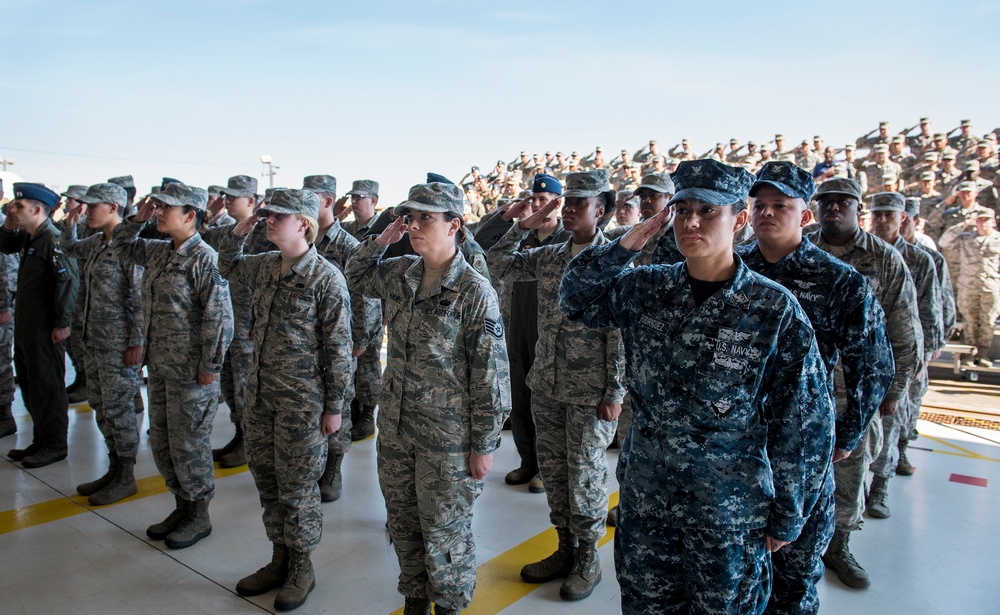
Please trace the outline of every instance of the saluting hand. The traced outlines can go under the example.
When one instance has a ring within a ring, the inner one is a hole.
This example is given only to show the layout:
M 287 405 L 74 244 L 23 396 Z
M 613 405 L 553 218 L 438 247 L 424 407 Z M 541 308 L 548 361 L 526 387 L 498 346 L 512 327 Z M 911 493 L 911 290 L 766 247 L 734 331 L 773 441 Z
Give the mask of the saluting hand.
M 562 202 L 562 198 L 560 197 L 551 201 L 537 211 L 526 218 L 520 219 L 518 223 L 519 227 L 523 230 L 530 230 L 540 228 L 544 225 L 546 220 Z
M 669 223 L 670 212 L 669 207 L 664 207 L 654 216 L 633 226 L 619 241 L 620 246 L 632 252 L 639 252 L 648 242 L 653 236 Z
M 156 204 L 154 200 L 147 196 L 139 204 L 136 215 L 134 216 L 133 221 L 138 222 L 145 222 L 152 218 L 156 210 Z
M 399 216 L 388 226 L 383 230 L 381 234 L 374 239 L 375 244 L 381 247 L 386 247 L 401 240 L 408 227 L 403 216 Z
M 531 197 L 527 197 L 515 203 L 508 204 L 504 210 L 504 212 L 501 216 L 504 220 L 509 221 L 516 219 L 522 216 L 529 206 L 531 201 Z
M 252 214 L 239 222 L 233 229 L 232 233 L 237 236 L 241 237 L 249 234 L 257 223 L 259 218 L 257 214 Z
M 353 210 L 348 196 L 343 196 L 335 202 L 333 209 L 333 214 L 339 221 L 343 221 L 348 215 Z
M 64 221 L 67 226 L 76 226 L 79 222 L 86 209 L 86 205 L 81 203 L 78 207 L 68 211 Z

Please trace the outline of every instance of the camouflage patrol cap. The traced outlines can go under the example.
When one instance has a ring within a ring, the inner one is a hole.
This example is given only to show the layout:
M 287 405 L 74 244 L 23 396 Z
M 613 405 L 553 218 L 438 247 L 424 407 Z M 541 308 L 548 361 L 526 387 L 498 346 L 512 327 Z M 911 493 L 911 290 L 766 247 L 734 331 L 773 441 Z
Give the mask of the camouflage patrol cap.
M 933 171 L 927 171 L 921 173 L 919 177 L 919 181 L 935 181 L 936 177 Z
M 563 198 L 575 198 L 594 197 L 610 190 L 608 175 L 607 169 L 600 168 L 590 171 L 569 173 L 566 177 L 566 189 L 563 194 Z
M 564 152 L 560 151 L 557 151 L 556 156 L 559 157 L 565 157 L 565 156 Z
M 880 121 L 879 123 L 879 127 L 882 128 L 890 126 L 888 121 Z
M 848 144 L 845 146 L 845 150 L 849 151 L 853 151 L 856 150 L 856 145 L 854 144 Z
M 207 207 L 208 197 L 207 191 L 201 188 L 189 186 L 179 182 L 170 182 L 158 193 L 151 195 L 151 198 L 157 200 L 166 205 L 174 207 L 190 206 L 196 209 L 204 211 Z
M 945 151 L 941 157 L 942 160 L 954 160 L 958 157 L 957 156 L 956 152 L 952 151 Z
M 312 175 L 303 177 L 303 185 L 302 189 L 311 191 L 315 193 L 321 193 L 336 194 L 337 188 L 336 178 L 330 175 Z
M 995 221 L 996 217 L 994 210 L 985 208 L 980 208 L 976 216 L 977 219 L 986 218 L 991 219 Z
M 905 202 L 903 212 L 910 218 L 915 218 L 919 217 L 920 205 L 920 199 L 918 198 L 910 197 L 905 199 Z
M 977 147 L 988 147 L 992 146 L 990 140 L 983 138 L 985 139 L 980 139 L 977 143 Z
M 815 185 L 812 174 L 790 162 L 784 161 L 769 161 L 756 173 L 756 179 L 749 191 L 749 196 L 753 197 L 761 186 L 770 185 L 788 197 L 803 199 L 806 203 L 810 201 L 815 190 Z
M 674 183 L 668 174 L 664 173 L 650 173 L 642 177 L 640 184 L 637 190 L 646 189 L 665 194 L 672 195 L 677 191 Z
M 886 144 L 876 144 L 872 149 L 874 152 L 879 153 L 884 153 L 888 152 L 888 145 Z
M 270 188 L 265 189 L 263 201 L 265 202 L 263 203 L 269 203 L 273 194 L 276 189 L 277 188 L 272 188 L 268 187 Z
M 358 196 L 362 197 L 367 196 L 378 196 L 379 186 L 379 182 L 372 180 L 355 180 L 352 185 L 352 189 L 344 196 Z
M 595 150 L 595 152 L 603 152 L 603 148 L 601 146 L 597 146 Z
M 919 123 L 922 124 L 928 123 L 930 122 L 930 118 L 928 117 L 922 117 L 919 119 Z
M 745 203 L 755 177 L 745 169 L 729 166 L 712 159 L 702 159 L 690 161 L 682 161 L 671 177 L 678 190 L 668 204 L 683 200 L 693 199 L 719 206 L 727 206 L 740 202 Z
M 739 143 L 737 139 L 735 138 L 731 138 L 729 141 L 730 145 L 736 145 Z
M 61 196 L 78 200 L 87 193 L 88 187 L 83 185 L 70 185 L 65 192 L 61 193 L 60 197 Z
M 222 194 L 234 197 L 256 197 L 256 193 L 258 188 L 258 183 L 256 178 L 244 175 L 238 175 L 230 178 L 227 183 L 227 187 L 221 189 L 220 191 Z
M 905 209 L 905 197 L 901 194 L 897 192 L 880 192 L 872 196 L 869 209 L 871 212 L 882 211 L 903 212 Z
M 978 192 L 979 190 L 978 186 L 976 182 L 970 181 L 964 181 L 959 183 L 956 189 L 957 192 L 967 191 Z
M 410 188 L 407 200 L 395 207 L 394 211 L 395 215 L 404 215 L 411 210 L 434 213 L 451 213 L 460 217 L 464 214 L 463 203 L 463 195 L 461 190 L 453 184 L 438 182 L 418 184 Z
M 823 137 L 820 135 L 814 135 L 813 138 L 814 141 L 819 141 L 823 140 Z
M 651 139 L 649 142 L 649 145 L 657 145 L 657 141 L 655 139 Z
M 963 165 L 963 169 L 966 171 L 979 171 L 981 168 L 980 162 L 977 160 L 968 160 Z
M 221 194 L 224 187 L 217 185 L 209 185 L 207 189 L 208 194 L 212 197 L 217 196 Z
M 882 184 L 885 185 L 896 182 L 899 179 L 895 172 L 887 171 L 882 174 L 881 180 L 882 178 Z
M 892 139 L 892 143 L 905 143 L 905 139 L 904 135 L 900 134 L 896 134 Z
M 947 138 L 945 133 L 938 132 L 940 133 L 934 133 L 933 136 L 933 140 L 938 140 L 945 139 Z
M 784 135 L 780 133 L 777 134 L 776 133 L 774 138 L 777 142 L 777 140 L 784 140 Z
M 121 176 L 109 178 L 106 182 L 114 184 L 126 189 L 133 188 L 134 190 L 135 186 L 134 179 L 132 175 L 124 175 L 126 176 Z
M 574 151 L 571 153 L 571 157 L 579 157 L 579 153 L 578 151 Z
M 620 152 L 621 155 L 627 155 L 630 153 L 629 150 L 626 149 L 622 149 Z
M 683 145 L 687 145 L 691 143 L 690 142 L 688 138 L 683 138 L 681 141 L 682 146 Z
M 319 198 L 313 190 L 307 189 L 300 189 L 280 188 L 274 190 L 268 203 L 257 211 L 264 213 L 289 214 L 301 214 L 317 220 L 321 204 Z
M 970 127 L 972 124 L 971 120 L 967 119 L 963 119 L 962 121 L 961 119 L 960 126 L 963 127 Z
M 747 142 L 747 146 L 750 147 L 756 147 L 757 145 L 757 144 L 754 140 L 750 140 Z
M 847 178 L 832 178 L 819 185 L 814 195 L 817 200 L 825 195 L 832 194 L 840 194 L 850 196 L 861 202 L 862 197 L 862 193 L 860 185 L 856 180 Z
M 923 160 L 928 161 L 938 161 L 938 153 L 933 151 L 923 153 Z
M 76 199 L 81 202 L 90 205 L 101 203 L 110 203 L 116 205 L 120 211 L 124 209 L 128 202 L 128 195 L 125 189 L 118 184 L 110 183 L 101 183 L 90 186 L 87 190 L 86 194 Z
M 652 162 L 665 162 L 666 159 L 665 159 L 663 155 L 659 155 L 652 156 Z
M 764 151 L 772 151 L 773 148 L 767 143 L 765 143 L 761 145 L 759 149 L 763 152 Z
M 520 152 L 520 156 L 525 157 L 529 156 L 528 152 L 523 150 Z

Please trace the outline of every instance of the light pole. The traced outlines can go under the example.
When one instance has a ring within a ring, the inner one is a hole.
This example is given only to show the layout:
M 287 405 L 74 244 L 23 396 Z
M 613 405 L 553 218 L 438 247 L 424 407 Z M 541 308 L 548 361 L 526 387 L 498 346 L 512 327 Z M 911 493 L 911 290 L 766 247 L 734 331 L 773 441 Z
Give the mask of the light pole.
M 268 168 L 266 175 L 268 176 L 269 180 L 269 187 L 272 188 L 274 187 L 274 178 L 276 171 L 279 167 L 273 164 L 273 158 L 269 155 L 261 155 L 260 158 L 261 163 L 266 164 Z
M 14 159 L 0 158 L 0 165 L 2 165 L 2 168 L 5 173 L 7 170 L 8 165 L 14 165 Z

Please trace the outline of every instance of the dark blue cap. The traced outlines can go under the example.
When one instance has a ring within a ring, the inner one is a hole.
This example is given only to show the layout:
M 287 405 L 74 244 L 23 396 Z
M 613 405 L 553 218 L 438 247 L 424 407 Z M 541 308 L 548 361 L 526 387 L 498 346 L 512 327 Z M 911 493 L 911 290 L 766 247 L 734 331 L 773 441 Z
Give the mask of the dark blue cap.
M 800 198 L 809 203 L 815 190 L 815 184 L 811 174 L 800 167 L 788 161 L 769 161 L 756 173 L 756 180 L 750 189 L 749 196 L 753 197 L 760 186 L 769 185 L 775 188 L 788 197 Z
M 56 209 L 60 201 L 60 195 L 41 184 L 35 183 L 19 182 L 13 184 L 14 195 L 14 199 L 29 199 L 41 202 L 52 210 Z
M 683 200 L 694 199 L 718 206 L 724 206 L 747 201 L 749 190 L 755 178 L 750 172 L 742 168 L 729 166 L 712 159 L 701 159 L 690 161 L 682 161 L 675 172 L 670 176 L 678 190 L 668 204 Z
M 563 191 L 561 183 L 553 176 L 545 174 L 539 174 L 534 177 L 532 188 L 532 193 L 546 192 L 561 195 Z
M 442 175 L 436 173 L 428 172 L 427 174 L 426 183 L 441 183 L 454 185 L 454 182 L 453 182 Z
M 172 183 L 177 183 L 179 184 L 184 183 L 179 180 L 173 178 L 167 177 L 163 177 L 161 182 L 160 189 L 162 190 L 168 185 Z

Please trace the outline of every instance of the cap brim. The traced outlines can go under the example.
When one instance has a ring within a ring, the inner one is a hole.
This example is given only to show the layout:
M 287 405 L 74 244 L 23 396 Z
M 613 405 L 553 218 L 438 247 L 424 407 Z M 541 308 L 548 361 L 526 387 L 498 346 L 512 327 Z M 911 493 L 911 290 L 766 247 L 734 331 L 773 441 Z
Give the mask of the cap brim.
M 817 192 L 813 197 L 817 200 L 823 196 L 836 194 L 849 196 L 854 198 L 861 202 L 863 198 L 858 193 L 846 190 L 840 190 L 833 189 L 821 192 Z
M 151 194 L 149 198 L 159 201 L 164 204 L 170 206 L 175 207 L 179 207 L 184 205 L 184 204 L 172 196 L 161 193 L 154 193 L 156 194 Z
M 378 196 L 369 192 L 361 191 L 353 191 L 353 190 L 348 192 L 343 196 L 359 196 L 363 197 L 370 196 Z
M 93 197 L 82 196 L 80 197 L 76 197 L 76 200 L 87 205 L 91 205 L 103 202 L 113 203 L 115 202 L 104 199 Z
M 405 214 L 407 210 L 431 213 L 445 213 L 453 210 L 446 207 L 422 203 L 414 201 L 405 201 L 394 208 L 393 213 L 398 216 Z
M 670 191 L 662 187 L 650 185 L 640 185 L 635 189 L 635 193 L 638 193 L 638 191 L 644 189 L 648 189 L 659 193 L 666 194 L 671 194 Z
M 892 206 L 876 206 L 872 205 L 867 208 L 867 211 L 871 212 L 886 211 L 892 211 L 896 212 L 905 213 L 905 209 L 900 208 Z
M 757 180 L 750 189 L 749 194 L 750 197 L 754 197 L 758 188 L 765 185 L 773 187 L 786 196 L 794 198 L 801 198 L 803 197 L 784 183 L 771 180 Z
M 678 201 L 693 199 L 697 200 L 717 206 L 726 206 L 734 204 L 736 201 L 729 196 L 713 190 L 702 188 L 690 188 L 679 190 L 668 203 L 669 206 Z
M 238 198 L 243 196 L 250 197 L 250 196 L 257 197 L 254 193 L 245 192 L 227 188 L 221 188 L 219 192 L 221 194 L 230 196 Z
M 301 212 L 284 207 L 272 205 L 273 204 L 267 204 L 257 209 L 257 212 L 264 212 L 274 214 L 296 214 Z
M 565 198 L 580 198 L 595 197 L 601 195 L 603 191 L 599 190 L 587 191 L 589 190 L 565 190 L 560 197 Z

